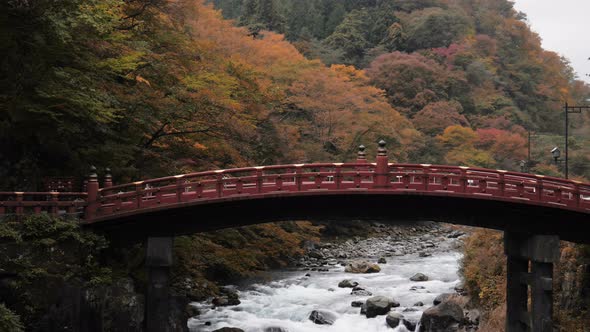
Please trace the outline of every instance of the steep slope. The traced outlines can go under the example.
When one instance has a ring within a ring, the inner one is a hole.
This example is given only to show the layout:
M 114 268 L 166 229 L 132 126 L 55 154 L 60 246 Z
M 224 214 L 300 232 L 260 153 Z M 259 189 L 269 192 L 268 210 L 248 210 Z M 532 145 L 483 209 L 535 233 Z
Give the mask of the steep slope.
M 273 29 L 271 22 L 282 21 L 281 30 L 308 58 L 318 58 L 329 64 L 336 63 L 352 64 L 359 68 L 366 68 L 371 83 L 386 91 L 390 104 L 408 117 L 425 136 L 424 146 L 409 157 L 414 162 L 453 163 L 520 170 L 520 161 L 527 158 L 526 132 L 535 132 L 532 144 L 532 160 L 528 161 L 524 168 L 542 174 L 559 175 L 561 170 L 552 165 L 548 151 L 554 146 L 563 146 L 563 102 L 582 103 L 590 96 L 590 87 L 577 79 L 566 59 L 542 48 L 539 36 L 527 26 L 526 15 L 513 9 L 511 2 L 504 0 L 429 0 L 351 1 L 317 0 L 294 1 L 288 0 L 215 0 L 214 3 L 238 23 L 257 33 L 262 29 Z M 500 156 L 483 142 L 474 144 L 482 151 L 472 151 L 468 143 L 462 158 L 457 158 L 456 147 L 445 146 L 437 136 L 444 135 L 445 128 L 456 125 L 467 127 L 477 132 L 475 140 L 486 141 L 491 131 L 503 134 L 515 133 L 522 137 L 511 142 L 513 156 Z M 577 166 L 573 172 L 579 176 L 589 176 L 590 172 L 587 144 L 580 144 L 571 156 Z M 586 141 L 590 132 L 590 115 L 577 116 L 572 128 L 578 140 Z M 486 131 L 480 136 L 478 130 Z M 474 153 L 481 156 L 471 158 Z

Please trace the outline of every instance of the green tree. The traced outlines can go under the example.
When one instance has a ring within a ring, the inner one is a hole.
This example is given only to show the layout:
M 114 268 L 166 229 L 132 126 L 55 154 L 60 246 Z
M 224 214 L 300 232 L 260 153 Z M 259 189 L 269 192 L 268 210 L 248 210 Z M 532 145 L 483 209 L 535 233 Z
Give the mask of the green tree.
M 3 303 L 0 303 L 0 330 L 7 332 L 20 332 L 24 331 L 24 327 L 20 321 L 20 317 L 7 308 Z
M 333 34 L 328 37 L 325 41 L 328 45 L 343 51 L 346 62 L 351 64 L 358 63 L 362 58 L 366 50 L 370 45 L 366 38 L 365 38 L 368 27 L 368 14 L 367 10 L 354 10 L 346 16 L 342 23 L 337 27 Z
M 247 0 L 243 5 L 243 9 L 239 21 L 241 25 L 245 26 L 262 25 L 267 30 L 275 31 L 281 33 L 285 32 L 286 24 L 285 19 L 278 9 L 276 0 Z
M 411 51 L 421 49 L 441 47 L 446 47 L 467 33 L 472 29 L 468 19 L 463 15 L 457 12 L 445 11 L 439 8 L 427 9 L 413 13 L 410 28 L 408 31 L 408 50 Z

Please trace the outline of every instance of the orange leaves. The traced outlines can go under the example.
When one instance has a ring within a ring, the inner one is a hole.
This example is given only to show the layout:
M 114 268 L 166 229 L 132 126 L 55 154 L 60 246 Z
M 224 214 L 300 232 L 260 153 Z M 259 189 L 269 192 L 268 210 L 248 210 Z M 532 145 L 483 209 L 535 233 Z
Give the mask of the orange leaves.
M 478 141 L 476 144 L 477 147 L 490 151 L 495 159 L 500 162 L 508 160 L 521 160 L 526 158 L 526 141 L 523 136 L 503 130 L 492 128 L 488 129 L 477 129 Z
M 139 75 L 137 75 L 136 74 L 135 79 L 137 82 L 145 84 L 151 87 L 151 83 L 146 79 Z
M 465 254 L 463 260 L 462 272 L 466 285 L 468 291 L 474 300 L 479 302 L 484 308 L 489 310 L 494 308 L 505 301 L 505 280 L 506 276 L 505 263 L 505 257 L 503 249 L 502 233 L 497 231 L 478 229 L 469 236 L 465 241 Z
M 436 138 L 443 146 L 447 150 L 445 158 L 448 163 L 456 165 L 461 165 L 486 167 L 490 168 L 495 167 L 500 167 L 510 169 L 514 169 L 519 160 L 525 159 L 526 153 L 526 142 L 523 136 L 504 130 L 493 128 L 473 130 L 471 128 L 459 126 L 450 126 L 445 129 L 443 134 Z
M 416 128 L 430 135 L 435 135 L 441 133 L 446 128 L 453 125 L 468 125 L 469 123 L 466 118 L 462 115 L 463 109 L 459 103 L 455 101 L 452 102 L 442 101 L 429 104 L 414 116 L 413 121 Z

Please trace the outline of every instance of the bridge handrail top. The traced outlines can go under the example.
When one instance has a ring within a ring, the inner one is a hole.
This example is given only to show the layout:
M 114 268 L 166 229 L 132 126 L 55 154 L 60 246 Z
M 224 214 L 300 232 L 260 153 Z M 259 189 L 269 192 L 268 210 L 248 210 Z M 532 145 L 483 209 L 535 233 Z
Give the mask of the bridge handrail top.
M 320 163 L 298 164 L 289 164 L 260 166 L 254 166 L 238 168 L 225 169 L 197 172 L 177 175 L 132 182 L 100 189 L 100 191 L 110 191 L 124 188 L 140 184 L 146 184 L 183 179 L 188 179 L 196 177 L 209 176 L 224 174 L 229 174 L 241 172 L 253 172 L 265 170 L 269 170 L 286 169 L 290 168 L 295 169 L 301 168 L 322 167 L 362 167 L 373 166 L 369 163 L 362 163 L 355 162 L 351 163 Z
M 148 185 L 154 183 L 169 181 L 175 181 L 183 179 L 188 179 L 206 176 L 217 176 L 225 174 L 230 174 L 242 172 L 254 172 L 267 170 L 294 169 L 321 167 L 337 167 L 341 168 L 356 167 L 375 168 L 375 163 L 359 162 L 353 162 L 351 163 L 320 163 L 298 164 L 291 164 L 260 166 L 245 167 L 197 172 L 138 181 L 99 189 L 101 191 L 113 191 L 139 185 Z M 511 180 L 516 180 L 512 177 L 523 180 L 537 181 L 542 180 L 547 184 L 553 184 L 577 186 L 590 186 L 590 184 L 583 183 L 578 181 L 570 180 L 547 176 L 509 171 L 490 169 L 475 167 L 444 165 L 416 164 L 399 163 L 388 163 L 389 168 L 396 167 L 402 168 L 419 169 L 459 171 L 466 172 L 466 174 L 479 175 L 483 176 L 491 174 L 509 176 Z M 472 174 L 474 173 L 483 173 L 481 174 Z M 76 193 L 70 193 L 75 195 Z
M 590 186 L 590 183 L 584 183 L 579 181 L 560 178 L 542 175 L 509 171 L 494 169 L 490 169 L 478 167 L 459 166 L 449 165 L 425 164 L 392 163 L 390 163 L 388 167 L 401 167 L 429 169 L 452 170 L 465 170 L 469 175 L 469 172 L 478 172 L 490 174 L 502 174 L 522 178 L 522 179 L 537 180 L 541 179 L 545 182 L 556 182 L 564 184 L 579 185 Z
M 2 196 L 15 195 L 25 195 L 29 196 L 40 195 L 49 195 L 68 196 L 87 196 L 87 192 L 58 192 L 54 191 L 42 192 L 30 192 L 14 191 L 10 191 L 8 192 L 0 192 L 1 197 Z

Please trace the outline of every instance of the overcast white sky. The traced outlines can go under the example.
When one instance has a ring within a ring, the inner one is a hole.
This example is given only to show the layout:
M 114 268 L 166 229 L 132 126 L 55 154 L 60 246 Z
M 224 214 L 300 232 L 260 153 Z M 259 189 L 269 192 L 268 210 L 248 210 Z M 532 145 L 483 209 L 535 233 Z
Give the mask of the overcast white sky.
M 579 78 L 584 80 L 590 83 L 590 77 L 586 75 L 590 73 L 590 29 L 590 0 L 513 0 L 515 3 L 515 8 L 527 14 L 528 22 L 534 31 L 538 33 L 543 41 L 543 47 L 548 50 L 554 51 L 564 56 L 569 59 Z

